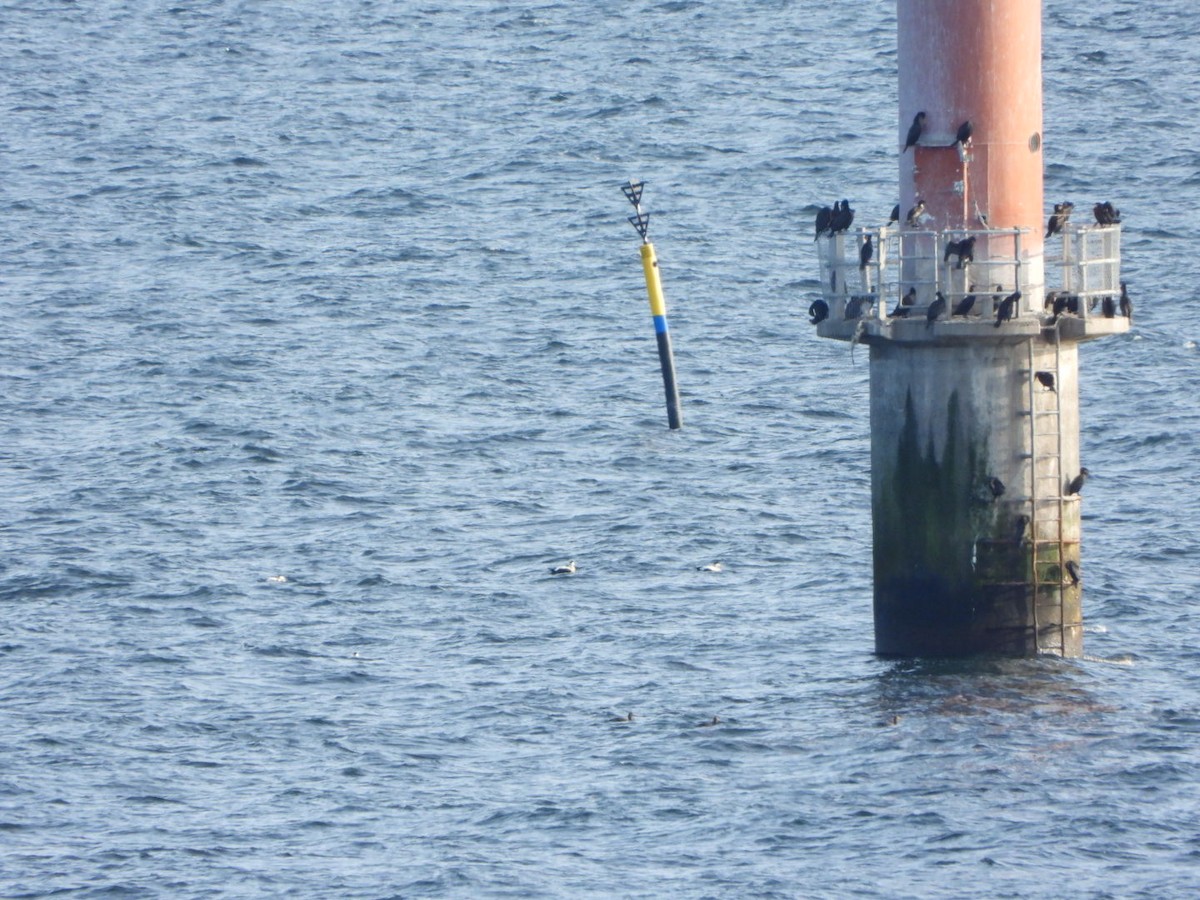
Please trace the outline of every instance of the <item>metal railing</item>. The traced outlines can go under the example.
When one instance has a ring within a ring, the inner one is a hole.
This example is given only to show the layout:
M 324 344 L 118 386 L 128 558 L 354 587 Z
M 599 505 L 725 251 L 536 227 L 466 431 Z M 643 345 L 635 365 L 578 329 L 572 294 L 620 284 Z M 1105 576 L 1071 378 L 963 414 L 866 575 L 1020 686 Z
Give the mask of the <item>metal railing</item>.
M 817 241 L 823 300 L 829 305 L 831 318 L 885 317 L 900 304 L 924 310 L 940 291 L 952 311 L 968 294 L 977 297 L 969 316 L 993 316 L 997 301 L 1019 289 L 1023 297 L 1014 315 L 1050 311 L 1045 299 L 1046 291 L 1071 297 L 1069 311 L 1085 318 L 1094 313 L 1099 298 L 1114 297 L 1120 293 L 1120 224 L 1105 226 L 1066 226 L 1062 233 L 1061 253 L 1050 257 L 1027 254 L 1028 229 L 950 229 L 939 231 L 882 226 L 858 228 L 852 232 L 823 236 Z M 865 265 L 861 261 L 860 251 L 869 239 L 873 250 Z M 971 252 L 955 253 L 964 241 L 971 241 Z
M 1019 287 L 1025 295 L 1029 294 L 1026 278 L 1031 261 L 1022 254 L 1022 238 L 1027 229 L 954 229 L 939 231 L 880 226 L 857 229 L 851 233 L 824 236 L 817 242 L 823 298 L 829 305 L 832 318 L 845 318 L 847 307 L 856 314 L 885 318 L 898 304 L 925 309 L 940 291 L 953 309 L 966 295 L 974 293 L 978 299 L 971 311 L 971 316 L 990 315 L 993 294 L 1001 298 Z M 874 252 L 864 266 L 861 262 L 860 250 L 869 238 Z M 954 248 L 973 238 L 973 251 L 960 255 Z M 1023 305 L 1028 309 L 1034 298 L 1027 296 Z
M 1097 314 L 1104 315 L 1104 307 L 1096 308 L 1107 297 L 1112 304 L 1120 294 L 1120 252 L 1121 224 L 1103 225 L 1078 225 L 1068 224 L 1063 229 L 1060 255 L 1048 257 L 1048 262 L 1055 264 L 1051 268 L 1058 276 L 1054 283 L 1047 281 L 1047 292 L 1056 292 L 1070 301 L 1069 312 L 1085 319 Z

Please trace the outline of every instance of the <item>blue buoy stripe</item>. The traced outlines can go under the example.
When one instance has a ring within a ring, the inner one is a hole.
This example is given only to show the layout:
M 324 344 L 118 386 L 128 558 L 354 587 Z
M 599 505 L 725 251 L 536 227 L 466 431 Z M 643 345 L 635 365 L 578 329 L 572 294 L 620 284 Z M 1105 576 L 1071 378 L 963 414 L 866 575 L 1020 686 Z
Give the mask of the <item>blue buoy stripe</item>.
M 668 327 L 666 317 L 661 315 L 654 315 L 653 318 L 655 330 L 657 334 L 664 334 L 668 332 Z

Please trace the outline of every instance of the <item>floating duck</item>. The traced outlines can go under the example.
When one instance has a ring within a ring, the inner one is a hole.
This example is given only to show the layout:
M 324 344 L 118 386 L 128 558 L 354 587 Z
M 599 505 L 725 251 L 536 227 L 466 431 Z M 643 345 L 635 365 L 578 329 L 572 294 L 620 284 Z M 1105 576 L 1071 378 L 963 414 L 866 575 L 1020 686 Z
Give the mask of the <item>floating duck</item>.
M 573 559 L 566 564 L 553 567 L 549 571 L 553 575 L 563 575 L 574 574 L 577 570 L 576 562 Z

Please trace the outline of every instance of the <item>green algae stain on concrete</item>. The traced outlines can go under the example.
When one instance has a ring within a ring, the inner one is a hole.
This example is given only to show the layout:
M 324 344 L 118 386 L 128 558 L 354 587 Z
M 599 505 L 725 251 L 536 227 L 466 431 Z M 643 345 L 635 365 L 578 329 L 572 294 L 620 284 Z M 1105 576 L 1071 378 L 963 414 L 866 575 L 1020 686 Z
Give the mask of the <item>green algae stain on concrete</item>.
M 981 600 L 979 563 L 1006 570 L 1013 561 L 997 558 L 1019 550 L 1019 541 L 1001 541 L 998 536 L 1006 527 L 1015 535 L 1015 523 L 987 489 L 987 441 L 972 434 L 971 422 L 965 420 L 957 390 L 947 400 L 941 456 L 937 454 L 933 422 L 922 431 L 910 390 L 905 401 L 904 419 L 892 466 L 883 472 L 873 517 L 876 617 L 885 624 L 877 633 L 903 635 L 904 646 L 929 646 L 929 652 L 969 652 L 992 617 Z M 876 642 L 886 653 L 886 640 Z

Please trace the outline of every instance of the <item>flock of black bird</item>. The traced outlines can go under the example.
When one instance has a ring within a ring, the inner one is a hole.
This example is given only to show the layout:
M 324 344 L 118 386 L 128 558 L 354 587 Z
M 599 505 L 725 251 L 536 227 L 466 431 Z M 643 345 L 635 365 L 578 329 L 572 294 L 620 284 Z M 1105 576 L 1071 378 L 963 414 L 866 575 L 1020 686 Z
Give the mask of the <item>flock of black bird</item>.
M 1063 227 L 1067 224 L 1075 206 L 1071 201 L 1065 201 L 1060 203 L 1055 203 L 1047 224 L 1046 239 L 1062 232 Z M 1096 203 L 1093 207 L 1093 213 L 1096 223 L 1101 226 L 1106 226 L 1121 223 L 1120 211 L 1115 208 L 1111 202 L 1106 201 Z
M 850 206 L 848 200 L 835 201 L 832 206 L 824 206 L 818 212 L 816 217 L 814 241 L 818 239 L 823 235 L 832 235 L 847 232 L 854 220 L 855 212 Z
M 847 199 L 820 208 L 816 218 L 816 239 L 848 231 L 856 215 Z M 1046 295 L 1045 310 L 1052 314 L 1049 324 L 1054 324 L 1063 313 L 1079 315 L 1081 298 L 1068 292 L 1052 291 Z M 949 265 L 952 258 L 956 260 L 955 268 L 961 269 L 973 261 L 977 237 L 973 235 L 959 240 L 946 242 L 942 264 Z M 992 299 L 996 328 L 1013 317 L 1022 292 L 1017 290 L 1005 296 L 998 284 Z M 1120 297 L 1102 297 L 1101 315 L 1105 318 L 1114 318 L 1118 312 L 1132 321 L 1132 302 L 1122 281 Z M 1056 203 L 1047 225 L 1046 238 L 1061 233 L 1075 207 L 1071 201 Z M 1120 213 L 1109 201 L 1095 203 L 1094 214 L 1098 225 L 1108 225 L 1121 222 Z M 968 317 L 977 301 L 974 284 L 953 309 L 950 317 Z M 916 303 L 916 289 L 911 287 L 888 318 L 905 318 Z M 929 325 L 945 314 L 947 299 L 938 291 L 927 311 Z M 815 325 L 829 317 L 829 307 L 825 301 L 817 299 L 809 307 L 810 322 Z M 875 248 L 869 233 L 859 248 L 859 269 L 865 269 L 874 257 Z M 925 202 L 919 199 L 905 217 L 908 225 L 916 225 L 925 211 Z M 846 310 L 846 319 L 857 318 L 862 305 L 852 299 Z M 889 224 L 899 221 L 899 204 L 892 209 Z M 916 129 L 925 120 L 920 115 L 911 128 Z M 831 274 L 831 287 L 836 290 L 836 272 Z M 967 141 L 970 136 L 969 126 L 965 132 Z M 960 138 L 965 130 L 960 128 Z
M 820 208 L 816 216 L 814 240 L 848 232 L 856 215 L 846 198 Z M 1014 318 L 1021 296 L 1020 289 L 1006 295 L 998 284 L 991 300 L 997 328 Z M 949 265 L 952 258 L 956 260 L 955 267 L 960 270 L 973 261 L 977 237 L 973 235 L 944 245 L 943 265 Z M 1063 292 L 1052 292 L 1046 298 L 1045 311 L 1053 313 L 1049 323 L 1054 324 L 1063 313 L 1079 314 L 1080 297 Z M 1047 224 L 1046 238 L 1062 233 L 1075 207 L 1073 202 L 1055 203 Z M 1132 304 L 1122 281 L 1120 298 L 1103 297 L 1101 311 L 1104 318 L 1114 318 L 1119 307 L 1121 315 L 1132 320 Z M 920 144 L 926 126 L 927 114 L 923 111 L 916 113 L 907 133 L 901 154 Z M 1103 201 L 1094 204 L 1093 213 L 1097 224 L 1104 226 L 1120 223 L 1121 215 L 1111 202 Z M 969 293 L 956 303 L 951 313 L 952 318 L 969 316 L 977 303 L 975 286 L 971 285 Z M 927 327 L 931 326 L 946 313 L 947 300 L 940 291 L 926 309 Z M 913 286 L 889 314 L 888 318 L 906 318 L 916 303 L 916 290 Z M 872 238 L 868 233 L 859 247 L 859 268 L 864 271 L 876 254 Z M 903 220 L 908 227 L 918 227 L 927 207 L 924 199 L 918 198 Z M 815 325 L 828 318 L 830 310 L 827 301 L 816 299 L 809 307 L 810 322 Z M 966 147 L 971 141 L 974 128 L 969 119 L 958 126 L 952 146 Z M 847 320 L 859 317 L 865 302 L 864 298 L 851 298 L 844 312 Z M 895 204 L 887 224 L 899 223 L 900 205 Z M 837 290 L 837 270 L 831 273 L 831 290 Z M 979 214 L 986 227 L 986 218 Z

